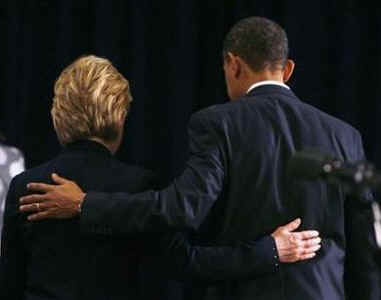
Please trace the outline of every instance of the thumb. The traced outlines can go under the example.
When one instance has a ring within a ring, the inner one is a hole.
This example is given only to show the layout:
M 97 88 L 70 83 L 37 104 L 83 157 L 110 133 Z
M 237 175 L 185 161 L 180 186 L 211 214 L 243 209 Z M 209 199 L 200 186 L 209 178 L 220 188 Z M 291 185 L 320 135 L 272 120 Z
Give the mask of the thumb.
M 51 175 L 53 181 L 57 184 L 64 184 L 69 182 L 69 180 L 59 176 L 58 174 L 54 173 L 52 173 L 52 177 Z
M 293 231 L 299 227 L 301 223 L 301 219 L 299 218 L 296 219 L 287 224 L 283 226 L 284 229 L 288 231 Z

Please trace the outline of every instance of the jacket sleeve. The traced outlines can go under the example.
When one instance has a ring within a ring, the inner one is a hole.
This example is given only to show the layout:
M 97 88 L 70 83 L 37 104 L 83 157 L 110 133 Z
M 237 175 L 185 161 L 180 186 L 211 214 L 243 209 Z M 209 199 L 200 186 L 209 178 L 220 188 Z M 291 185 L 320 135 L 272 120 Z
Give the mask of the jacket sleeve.
M 206 282 L 211 283 L 219 281 L 228 280 L 253 279 L 255 277 L 273 273 L 279 270 L 279 264 L 275 241 L 271 236 L 265 236 L 254 241 L 244 242 L 239 242 L 231 246 L 196 246 L 191 243 L 191 239 L 186 233 L 177 233 L 162 239 L 161 247 L 165 255 L 164 256 L 170 263 L 166 264 L 170 271 L 170 275 L 177 279 Z
M 276 272 L 278 269 L 279 264 L 275 242 L 271 236 L 266 236 L 254 241 L 244 242 L 238 242 L 234 245 L 230 246 L 219 246 L 215 245 L 205 246 L 197 245 L 197 243 L 192 241 L 191 235 L 184 232 L 180 232 L 173 234 L 167 234 L 162 237 L 150 234 L 146 240 L 144 249 L 151 249 L 155 254 L 159 254 L 162 267 L 158 268 L 167 270 L 166 275 L 176 280 L 191 280 L 192 282 L 199 281 L 203 283 L 213 283 L 218 281 L 231 279 L 236 280 L 250 278 Z M 139 190 L 144 190 L 154 187 L 158 187 L 158 178 L 153 172 L 146 172 L 139 186 Z M 155 266 L 147 266 L 149 272 L 156 271 L 149 269 L 157 267 Z M 144 263 L 150 264 L 145 256 Z
M 25 254 L 20 221 L 20 215 L 18 211 L 18 198 L 15 192 L 15 178 L 10 185 L 6 201 L 4 216 L 4 222 L 2 232 L 0 264 L 0 299 L 19 300 L 24 299 L 25 271 Z
M 162 232 L 171 229 L 177 230 L 192 229 L 197 229 L 222 191 L 226 169 L 224 165 L 222 152 L 216 129 L 203 114 L 197 113 L 191 119 L 189 125 L 189 141 L 190 155 L 184 172 L 165 189 L 157 191 L 149 191 L 132 195 L 127 193 L 118 193 L 110 194 L 91 192 L 87 193 L 82 208 L 81 218 L 82 231 L 125 234 L 140 232 Z
M 358 299 L 375 300 L 381 299 L 381 278 L 380 267 L 377 263 L 377 256 L 380 256 L 380 250 L 377 250 L 375 239 L 375 234 L 373 226 L 373 215 L 370 204 L 374 200 L 371 191 L 367 190 L 359 195 L 352 195 L 347 198 L 345 208 L 346 251 L 345 274 L 345 283 L 347 299 L 352 300 Z M 356 160 L 364 160 L 365 158 L 360 135 L 354 145 L 357 145 L 357 151 Z

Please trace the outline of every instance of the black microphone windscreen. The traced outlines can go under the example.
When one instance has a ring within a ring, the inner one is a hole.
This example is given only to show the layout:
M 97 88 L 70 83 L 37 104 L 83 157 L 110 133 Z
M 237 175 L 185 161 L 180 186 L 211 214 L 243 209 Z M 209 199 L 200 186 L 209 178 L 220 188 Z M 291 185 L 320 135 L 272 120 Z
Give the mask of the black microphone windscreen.
M 306 149 L 295 153 L 291 158 L 288 163 L 288 175 L 295 178 L 311 180 L 312 179 L 316 179 L 320 176 L 324 174 L 323 169 L 325 165 L 335 161 L 335 158 L 316 149 Z

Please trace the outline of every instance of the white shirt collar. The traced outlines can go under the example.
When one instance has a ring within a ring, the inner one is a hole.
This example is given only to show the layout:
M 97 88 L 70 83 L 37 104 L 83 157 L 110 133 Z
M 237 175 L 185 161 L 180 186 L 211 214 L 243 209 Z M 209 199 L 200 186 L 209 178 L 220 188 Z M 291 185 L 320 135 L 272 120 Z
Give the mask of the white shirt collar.
M 285 88 L 290 89 L 290 87 L 283 83 L 279 81 L 267 80 L 265 81 L 261 81 L 254 84 L 250 86 L 246 93 L 248 93 L 254 89 L 260 86 L 265 85 L 276 85 L 281 86 Z

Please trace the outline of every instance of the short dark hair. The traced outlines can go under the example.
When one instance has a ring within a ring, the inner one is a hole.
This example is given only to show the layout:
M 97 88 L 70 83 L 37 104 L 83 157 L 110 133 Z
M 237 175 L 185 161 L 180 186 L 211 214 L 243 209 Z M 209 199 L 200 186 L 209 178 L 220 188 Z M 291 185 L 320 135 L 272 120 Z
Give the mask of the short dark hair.
M 288 57 L 288 41 L 286 33 L 280 25 L 266 18 L 260 17 L 250 17 L 241 20 L 232 27 L 225 38 L 223 46 L 223 55 L 226 59 L 228 52 L 229 52 L 242 58 L 252 70 L 257 72 L 269 68 L 273 70 L 280 67 L 284 67 Z

